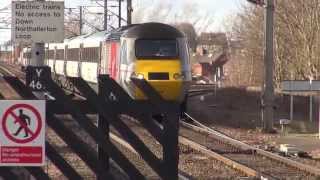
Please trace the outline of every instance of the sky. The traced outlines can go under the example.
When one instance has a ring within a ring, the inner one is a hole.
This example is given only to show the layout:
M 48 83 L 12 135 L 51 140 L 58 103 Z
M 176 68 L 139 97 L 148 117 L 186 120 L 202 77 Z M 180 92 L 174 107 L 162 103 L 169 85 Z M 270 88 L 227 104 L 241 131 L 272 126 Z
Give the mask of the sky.
M 202 18 L 213 17 L 213 23 L 204 31 L 224 31 L 224 24 L 227 17 L 240 11 L 242 4 L 245 4 L 246 0 L 133 0 L 133 7 L 134 11 L 133 15 L 134 17 L 136 12 L 143 7 L 152 7 L 152 5 L 161 3 L 166 4 L 173 7 L 173 12 L 180 12 L 179 14 L 185 17 L 184 20 L 188 19 L 192 19 L 187 16 L 183 15 L 183 8 L 188 4 L 194 8 L 197 12 L 194 13 Z M 93 0 L 65 0 L 65 7 L 76 7 L 82 5 L 91 5 L 96 3 L 92 3 Z M 10 39 L 10 30 L 0 30 L 0 43 L 1 43 Z M 0 10 L 10 4 L 12 0 L 1 0 L 0 6 Z M 175 19 L 173 15 L 167 22 L 168 23 L 175 21 L 179 21 L 180 17 Z M 6 14 L 0 13 L 0 20 Z M 150 21 L 147 17 L 142 21 Z M 100 0 L 100 4 L 104 2 Z M 196 16 L 192 18 L 197 18 Z

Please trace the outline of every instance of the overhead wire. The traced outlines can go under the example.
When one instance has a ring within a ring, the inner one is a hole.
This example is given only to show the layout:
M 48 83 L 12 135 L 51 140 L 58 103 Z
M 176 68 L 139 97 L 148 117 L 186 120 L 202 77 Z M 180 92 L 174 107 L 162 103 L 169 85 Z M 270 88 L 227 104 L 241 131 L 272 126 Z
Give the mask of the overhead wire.
M 11 4 L 10 2 L 8 5 L 3 7 L 4 8 L 0 8 L 0 11 L 6 10 L 10 10 Z
M 86 12 L 90 14 L 96 15 L 100 15 L 100 13 L 91 12 L 87 7 L 84 7 L 84 10 L 88 11 Z M 112 29 L 116 29 L 114 26 L 110 25 L 111 24 L 115 23 L 115 20 L 112 20 L 114 21 L 109 24 L 108 24 L 108 28 L 109 27 Z M 100 21 L 98 22 L 103 22 L 103 20 L 104 16 L 103 15 L 102 17 L 103 13 L 101 13 L 101 16 L 98 16 L 98 17 Z
M 4 28 L 9 28 L 8 26 L 10 26 L 11 24 L 11 11 L 9 10 L 11 10 L 10 6 L 11 8 L 11 3 L 7 4 L 9 5 L 6 5 L 2 8 L 0 8 L 0 14 L 6 14 L 9 16 L 1 16 L 0 19 L 0 24 L 4 24 L 4 26 L 7 26 L 7 27 Z M 4 29 L 3 27 L 2 29 Z
M 95 26 L 97 25 L 94 25 L 86 20 L 84 17 L 82 21 L 84 22 L 82 23 L 84 23 L 88 26 L 96 31 L 103 31 L 99 28 Z M 72 14 L 77 15 L 76 18 L 79 19 L 79 17 L 80 19 L 79 14 L 77 14 L 71 11 L 72 12 L 64 15 L 67 15 L 69 18 L 71 15 Z
M 119 15 L 118 14 L 113 12 L 113 11 L 107 9 L 107 12 L 111 12 L 110 13 L 118 18 L 119 18 Z M 95 3 L 101 7 L 104 7 L 104 5 L 103 5 L 96 0 L 95 1 Z M 120 16 L 121 21 L 122 21 L 126 23 L 127 23 L 127 20 L 121 17 Z

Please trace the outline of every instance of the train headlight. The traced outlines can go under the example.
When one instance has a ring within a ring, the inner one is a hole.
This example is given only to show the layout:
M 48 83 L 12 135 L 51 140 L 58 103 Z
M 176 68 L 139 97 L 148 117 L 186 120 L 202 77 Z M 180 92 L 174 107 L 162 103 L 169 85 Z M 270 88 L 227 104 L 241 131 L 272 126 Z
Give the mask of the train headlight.
M 139 79 L 144 79 L 144 75 L 140 73 L 132 73 L 131 77 L 133 77 Z
M 173 76 L 174 79 L 177 80 L 184 79 L 185 78 L 183 74 L 177 73 L 176 72 Z
M 139 79 L 144 79 L 144 75 L 139 73 L 137 75 L 138 80 Z

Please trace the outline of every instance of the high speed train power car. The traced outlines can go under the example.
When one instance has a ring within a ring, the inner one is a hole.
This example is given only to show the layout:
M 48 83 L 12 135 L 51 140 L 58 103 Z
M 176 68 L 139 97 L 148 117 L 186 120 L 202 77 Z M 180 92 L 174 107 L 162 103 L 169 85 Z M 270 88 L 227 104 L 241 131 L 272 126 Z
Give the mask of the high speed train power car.
M 173 27 L 162 23 L 146 23 L 122 27 L 111 32 L 102 31 L 89 35 L 84 35 L 65 40 L 64 43 L 49 44 L 46 53 L 46 64 L 51 67 L 52 73 L 58 76 L 81 77 L 89 83 L 97 83 L 97 74 L 107 74 L 121 85 L 132 98 L 137 99 L 144 99 L 145 97 L 142 92 L 133 86 L 130 78 L 133 76 L 146 79 L 161 95 L 164 99 L 179 102 L 185 105 L 187 89 L 191 79 L 191 71 L 189 57 L 187 38 L 180 31 Z M 25 49 L 21 57 L 21 62 L 26 63 L 29 51 Z

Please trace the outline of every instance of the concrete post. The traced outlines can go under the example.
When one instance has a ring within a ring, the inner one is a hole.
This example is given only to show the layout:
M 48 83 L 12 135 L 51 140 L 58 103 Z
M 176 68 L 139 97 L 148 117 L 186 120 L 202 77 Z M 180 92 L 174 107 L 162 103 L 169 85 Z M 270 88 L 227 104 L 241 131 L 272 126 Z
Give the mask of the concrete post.
M 263 101 L 264 108 L 263 109 L 264 131 L 268 132 L 272 132 L 273 131 L 274 109 L 274 89 L 273 80 L 274 66 L 273 53 L 274 55 L 273 46 L 273 35 L 274 27 L 273 29 L 274 21 L 274 0 L 267 0 L 267 4 L 265 16 L 265 22 L 266 20 L 265 29 L 265 52 L 264 56 L 265 66 L 265 73 L 264 75 L 265 77 Z
M 104 0 L 104 30 L 105 30 L 109 29 L 107 28 L 108 26 L 107 22 L 108 24 L 108 12 L 107 8 L 108 10 L 107 5 L 108 5 L 107 1 L 109 0 Z
M 127 0 L 127 23 L 128 25 L 132 24 L 132 14 L 133 10 L 132 5 L 132 0 Z

